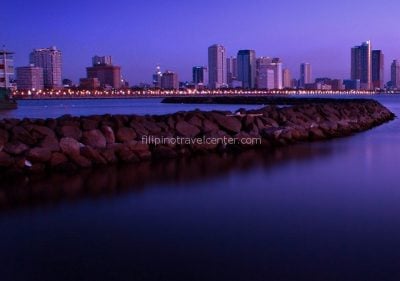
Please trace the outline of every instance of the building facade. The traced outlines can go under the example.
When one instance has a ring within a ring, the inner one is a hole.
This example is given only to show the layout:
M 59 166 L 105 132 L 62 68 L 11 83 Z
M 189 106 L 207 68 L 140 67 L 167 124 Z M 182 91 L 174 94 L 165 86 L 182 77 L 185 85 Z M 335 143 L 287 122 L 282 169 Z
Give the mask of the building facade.
M 92 64 L 93 66 L 98 65 L 112 65 L 112 57 L 110 56 L 100 56 L 94 55 L 96 56 L 92 57 Z
M 15 53 L 8 51 L 4 50 L 0 50 L 0 87 L 7 88 L 11 88 L 12 86 L 11 79 L 13 78 L 14 74 L 14 69 L 13 54 Z
M 300 66 L 300 72 L 299 87 L 301 88 L 305 88 L 307 84 L 311 84 L 312 82 L 312 71 L 310 63 L 302 63 Z
M 43 82 L 44 88 L 49 89 L 60 89 L 63 87 L 62 82 L 62 52 L 55 47 L 49 47 L 51 48 L 34 49 L 30 54 L 30 63 L 37 67 L 43 68 Z
M 361 44 L 360 46 L 356 46 L 351 49 L 351 80 L 360 80 L 360 85 L 361 89 L 368 90 L 372 89 L 372 55 L 371 42 L 367 41 Z
M 31 65 L 32 66 L 21 67 L 17 67 L 16 69 L 17 89 L 20 90 L 42 90 L 44 89 L 44 85 L 43 70 L 42 68 Z
M 237 55 L 237 62 L 238 80 L 242 82 L 242 87 L 246 89 L 252 89 L 256 87 L 256 54 L 254 50 L 240 50 Z
M 208 71 L 206 67 L 202 66 L 196 66 L 192 68 L 192 80 L 193 84 L 198 85 L 208 85 Z
M 372 53 L 372 85 L 374 89 L 383 89 L 384 87 L 384 55 L 382 51 L 380 50 L 373 50 Z
M 283 84 L 283 88 L 290 89 L 288 88 L 293 88 L 292 81 L 292 77 L 291 73 L 289 69 L 286 68 L 282 70 L 282 76 Z
M 391 65 L 391 87 L 395 89 L 400 89 L 400 61 L 398 60 L 393 60 L 392 64 Z
M 209 84 L 209 88 L 216 89 L 227 86 L 227 80 L 226 57 L 226 50 L 222 45 L 216 44 L 208 47 L 208 62 Z
M 152 82 L 154 87 L 157 88 L 161 88 L 161 82 L 162 74 L 160 66 L 157 66 L 156 69 L 155 73 L 152 76 Z
M 163 73 L 161 79 L 161 87 L 162 89 L 171 90 L 178 90 L 179 88 L 179 84 L 178 75 L 174 72 L 171 71 L 167 71 Z
M 227 58 L 227 64 L 226 62 L 227 68 L 227 82 L 230 88 L 231 87 L 233 86 L 233 81 L 237 80 L 237 58 L 235 57 L 231 57 Z
M 95 55 L 92 59 L 92 67 L 86 67 L 87 74 L 87 78 L 92 79 L 97 78 L 102 88 L 108 88 L 117 89 L 121 88 L 121 67 L 111 64 L 112 60 L 109 56 L 100 57 Z

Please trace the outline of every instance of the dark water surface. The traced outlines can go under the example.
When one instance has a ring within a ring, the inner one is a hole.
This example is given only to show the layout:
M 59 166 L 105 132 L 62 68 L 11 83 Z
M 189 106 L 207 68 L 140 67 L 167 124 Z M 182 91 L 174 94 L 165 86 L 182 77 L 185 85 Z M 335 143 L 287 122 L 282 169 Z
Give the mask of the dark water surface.
M 270 152 L 248 152 L 236 155 L 202 157 L 149 164 L 106 168 L 74 175 L 56 175 L 27 184 L 23 180 L 3 185 L 0 194 L 0 281 L 37 280 L 215 280 L 246 281 L 271 280 L 280 281 L 303 280 L 317 281 L 344 280 L 400 280 L 400 120 L 396 120 L 374 129 L 351 137 L 324 142 L 297 145 Z M 400 99 L 393 97 L 378 97 L 380 101 L 400 117 Z M 147 107 L 163 111 L 154 99 L 154 104 Z M 202 106 L 183 105 L 188 109 Z

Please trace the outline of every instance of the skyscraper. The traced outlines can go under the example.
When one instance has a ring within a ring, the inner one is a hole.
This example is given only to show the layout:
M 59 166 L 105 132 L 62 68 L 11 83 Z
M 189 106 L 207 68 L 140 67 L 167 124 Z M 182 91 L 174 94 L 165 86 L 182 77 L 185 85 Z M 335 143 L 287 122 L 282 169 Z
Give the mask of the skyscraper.
M 360 46 L 356 46 L 351 49 L 351 80 L 360 80 L 360 85 L 361 89 L 368 90 L 372 88 L 372 59 L 371 42 L 367 41 L 361 44 Z
M 374 89 L 378 88 L 383 90 L 384 86 L 384 55 L 382 51 L 380 50 L 373 50 L 372 53 L 372 84 Z
M 256 55 L 254 50 L 240 50 L 237 55 L 238 80 L 242 82 L 242 87 L 246 89 L 251 89 L 255 88 L 256 82 Z
M 398 60 L 393 60 L 392 64 L 391 65 L 391 80 L 392 88 L 399 89 L 400 89 L 400 61 Z
M 299 83 L 300 88 L 305 88 L 306 83 L 307 84 L 311 84 L 312 82 L 312 72 L 310 63 L 302 63 L 300 66 L 300 78 Z
M 44 81 L 43 83 L 45 88 L 52 89 L 58 89 L 62 88 L 62 56 L 61 51 L 54 47 L 49 48 L 35 49 L 30 53 L 30 63 L 34 65 L 43 69 L 43 77 Z
M 283 69 L 282 73 L 283 81 L 283 88 L 292 88 L 292 76 L 290 70 L 286 68 L 287 69 Z
M 20 67 L 16 67 L 17 88 L 20 90 L 41 90 L 44 88 L 43 81 L 43 70 L 42 68 L 31 65 L 32 66 Z
M 232 82 L 235 80 L 237 80 L 237 58 L 235 57 L 231 57 L 227 58 L 227 82 L 230 87 L 232 87 Z
M 209 88 L 215 89 L 227 86 L 227 82 L 226 59 L 226 52 L 225 48 L 221 45 L 216 44 L 208 47 L 208 60 L 209 82 Z
M 208 83 L 208 72 L 206 67 L 200 66 L 195 66 L 197 67 L 193 67 L 192 72 L 193 83 L 196 85 L 207 85 Z
M 274 71 L 274 88 L 277 89 L 281 89 L 283 88 L 282 69 L 282 63 L 280 59 L 281 58 L 273 58 L 270 66 Z
M 272 63 L 272 59 L 269 57 L 260 57 L 256 59 L 256 87 L 259 89 L 272 89 L 275 87 L 274 74 L 274 70 L 270 68 L 270 64 Z

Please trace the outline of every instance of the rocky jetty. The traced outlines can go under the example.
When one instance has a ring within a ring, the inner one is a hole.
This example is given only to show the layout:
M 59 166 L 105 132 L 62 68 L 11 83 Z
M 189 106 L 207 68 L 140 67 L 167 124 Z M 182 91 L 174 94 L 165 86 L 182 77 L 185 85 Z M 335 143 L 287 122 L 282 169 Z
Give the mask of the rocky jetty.
M 217 152 L 233 151 L 257 148 L 266 149 L 298 142 L 320 140 L 349 135 L 353 133 L 363 131 L 393 119 L 395 115 L 375 100 L 332 100 L 321 103 L 301 104 L 289 107 L 268 106 L 255 110 L 240 109 L 235 112 L 214 111 L 206 112 L 198 110 L 158 116 L 118 115 L 99 115 L 82 117 L 64 116 L 54 119 L 8 119 L 0 120 L 0 175 L 11 175 L 41 173 L 48 171 L 72 171 L 83 168 L 120 163 L 131 163 Z M 188 139 L 203 138 L 212 139 L 233 138 L 240 143 L 171 143 L 159 145 L 147 142 L 151 137 L 162 138 L 183 138 Z M 239 141 L 251 138 L 260 140 L 251 144 Z

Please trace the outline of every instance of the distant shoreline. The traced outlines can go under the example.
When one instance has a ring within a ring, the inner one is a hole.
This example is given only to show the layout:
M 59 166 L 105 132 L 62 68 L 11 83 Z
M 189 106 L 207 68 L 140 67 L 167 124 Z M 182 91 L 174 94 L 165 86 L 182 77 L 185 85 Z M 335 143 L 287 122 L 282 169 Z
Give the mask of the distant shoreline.
M 400 92 L 394 91 L 368 91 L 356 90 L 334 91 L 310 90 L 241 90 L 237 89 L 211 90 L 195 90 L 197 89 L 187 90 L 111 90 L 107 91 L 93 90 L 69 90 L 30 91 L 14 91 L 12 97 L 17 100 L 22 100 L 27 99 L 31 100 L 60 99 L 125 99 L 148 98 L 190 97 L 217 97 L 226 96 L 249 97 L 280 97 L 278 96 L 295 97 L 322 96 L 366 96 L 391 95 L 399 95 Z

